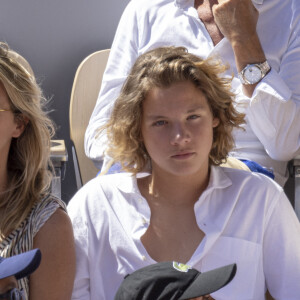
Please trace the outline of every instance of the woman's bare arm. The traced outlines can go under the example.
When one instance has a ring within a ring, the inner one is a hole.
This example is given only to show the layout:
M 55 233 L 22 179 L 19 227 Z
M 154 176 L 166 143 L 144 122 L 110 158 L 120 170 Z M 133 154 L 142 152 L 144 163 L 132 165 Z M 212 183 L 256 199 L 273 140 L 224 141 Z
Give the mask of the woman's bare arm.
M 40 248 L 42 255 L 41 264 L 35 273 L 30 276 L 30 300 L 67 300 L 71 298 L 75 273 L 75 251 L 72 224 L 67 214 L 63 210 L 58 209 L 43 226 L 34 238 L 34 248 Z

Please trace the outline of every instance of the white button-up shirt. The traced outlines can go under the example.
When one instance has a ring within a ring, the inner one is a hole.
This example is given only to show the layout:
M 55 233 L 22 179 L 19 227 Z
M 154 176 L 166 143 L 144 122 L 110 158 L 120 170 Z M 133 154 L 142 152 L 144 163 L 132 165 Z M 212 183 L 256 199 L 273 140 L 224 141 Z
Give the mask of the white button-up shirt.
M 232 263 L 237 263 L 237 273 L 232 282 L 212 295 L 215 300 L 263 300 L 267 286 L 275 300 L 300 300 L 300 224 L 290 204 L 281 188 L 270 179 L 263 175 L 240 170 L 217 167 L 212 167 L 209 185 L 194 206 L 195 214 L 198 226 L 206 234 L 187 264 L 202 272 Z M 112 300 L 125 275 L 155 262 L 148 254 L 140 239 L 149 226 L 151 212 L 146 199 L 141 194 L 138 188 L 136 178 L 126 173 L 96 177 L 78 191 L 67 207 L 72 221 L 75 235 L 77 268 L 72 300 Z
M 238 94 L 237 100 L 239 110 L 247 113 L 245 131 L 235 131 L 236 148 L 231 155 L 240 158 L 253 160 L 266 167 L 274 170 L 276 181 L 283 185 L 286 179 L 286 162 L 296 156 L 300 143 L 300 0 L 252 0 L 260 14 L 257 26 L 258 34 L 267 58 L 272 70 L 257 86 L 251 98 L 246 97 L 242 92 L 241 85 L 237 75 L 233 51 L 226 37 L 214 46 L 210 36 L 193 6 L 194 0 L 131 0 L 125 10 L 119 24 L 112 47 L 97 103 L 89 123 L 85 137 L 85 152 L 96 163 L 103 158 L 107 143 L 105 134 L 100 135 L 97 139 L 97 129 L 107 121 L 110 115 L 113 104 L 119 93 L 121 87 L 137 57 L 148 50 L 159 46 L 185 46 L 191 52 L 203 58 L 210 56 L 220 56 L 225 63 L 231 66 L 228 74 L 234 74 L 233 87 L 234 92 Z

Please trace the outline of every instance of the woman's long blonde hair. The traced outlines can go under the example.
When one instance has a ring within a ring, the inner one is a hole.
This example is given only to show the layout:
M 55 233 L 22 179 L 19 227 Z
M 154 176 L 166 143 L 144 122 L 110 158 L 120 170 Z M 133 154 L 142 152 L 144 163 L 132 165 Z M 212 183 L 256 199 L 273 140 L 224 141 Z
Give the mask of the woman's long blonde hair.
M 0 208 L 3 212 L 0 222 L 0 239 L 5 237 L 13 230 L 18 227 L 28 214 L 32 208 L 33 204 L 45 197 L 49 191 L 52 175 L 50 157 L 50 140 L 54 133 L 54 127 L 52 122 L 43 110 L 43 106 L 46 102 L 42 94 L 41 90 L 27 61 L 22 57 L 12 50 L 4 43 L 0 43 L 0 80 L 6 91 L 10 102 L 10 106 L 15 118 L 24 122 L 25 126 L 24 132 L 17 138 L 13 138 L 11 144 L 8 156 L 7 168 L 8 176 L 7 185 L 4 191 L 0 195 Z
M 140 56 L 135 63 L 115 103 L 110 119 L 106 125 L 100 128 L 100 132 L 106 129 L 109 143 L 107 154 L 116 162 L 120 162 L 123 170 L 131 172 L 135 174 L 143 170 L 149 160 L 149 156 L 143 142 L 141 134 L 142 110 L 142 104 L 146 97 L 149 91 L 155 87 L 162 88 L 167 88 L 177 82 L 188 81 L 194 84 L 206 97 L 211 110 L 214 117 L 218 118 L 220 122 L 218 126 L 214 128 L 213 143 L 209 158 L 210 164 L 219 165 L 226 161 L 229 152 L 235 144 L 232 135 L 232 131 L 234 127 L 240 127 L 244 122 L 244 114 L 239 113 L 234 107 L 234 94 L 230 91 L 231 87 L 231 78 L 225 78 L 221 75 L 225 71 L 226 67 L 216 60 L 212 59 L 201 60 L 198 56 L 188 53 L 187 49 L 183 47 L 162 47 L 150 51 Z

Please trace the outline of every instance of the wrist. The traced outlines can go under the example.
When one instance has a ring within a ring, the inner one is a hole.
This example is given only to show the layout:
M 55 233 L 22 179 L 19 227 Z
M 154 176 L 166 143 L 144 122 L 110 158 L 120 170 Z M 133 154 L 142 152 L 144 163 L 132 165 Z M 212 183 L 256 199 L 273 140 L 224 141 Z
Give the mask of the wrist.
M 261 63 L 249 64 L 240 72 L 239 72 L 238 76 L 240 80 L 243 85 L 251 85 L 256 84 L 262 80 L 265 76 L 271 69 L 271 68 L 267 60 L 265 60 L 265 61 Z
M 236 63 L 237 71 L 240 72 L 249 64 L 251 64 L 262 63 L 266 61 L 266 57 L 262 47 L 259 39 L 257 35 L 253 36 L 243 40 L 235 40 L 235 41 L 231 43 L 233 51 L 234 51 L 235 59 Z

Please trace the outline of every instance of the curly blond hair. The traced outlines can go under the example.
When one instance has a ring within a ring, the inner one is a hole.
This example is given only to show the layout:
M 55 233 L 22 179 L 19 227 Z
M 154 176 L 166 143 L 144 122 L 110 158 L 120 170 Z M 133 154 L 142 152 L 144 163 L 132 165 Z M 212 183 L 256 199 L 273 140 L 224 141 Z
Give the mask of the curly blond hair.
M 49 169 L 51 165 L 50 156 L 50 140 L 54 133 L 54 127 L 52 122 L 44 111 L 43 106 L 46 102 L 43 96 L 40 88 L 36 81 L 31 68 L 26 60 L 14 51 L 10 49 L 6 43 L 0 43 L 0 81 L 3 85 L 9 99 L 11 109 L 15 118 L 24 123 L 25 129 L 19 138 L 13 138 L 10 146 L 7 165 L 8 181 L 4 191 L 0 193 L 0 208 L 3 212 L 0 222 L 0 238 L 5 237 L 24 220 L 32 208 L 33 204 L 40 200 L 49 192 L 49 188 L 51 183 L 52 173 Z
M 244 114 L 239 113 L 234 107 L 234 94 L 230 91 L 231 87 L 231 80 L 220 75 L 226 70 L 225 66 L 215 59 L 209 59 L 203 60 L 197 56 L 190 53 L 183 47 L 161 47 L 149 51 L 138 58 L 133 66 L 129 75 L 122 88 L 121 92 L 114 105 L 110 120 L 100 130 L 106 130 L 108 138 L 108 147 L 107 154 L 112 157 L 114 162 L 120 162 L 123 170 L 128 171 L 135 174 L 143 170 L 149 160 L 149 156 L 143 142 L 141 134 L 142 110 L 142 104 L 150 90 L 155 87 L 162 88 L 167 88 L 176 82 L 188 81 L 194 84 L 206 97 L 211 110 L 214 117 L 218 118 L 220 122 L 218 126 L 214 128 L 213 139 L 213 143 L 209 157 L 210 164 L 219 165 L 226 161 L 229 152 L 235 144 L 232 135 L 232 131 L 234 127 L 240 127 L 244 122 Z

